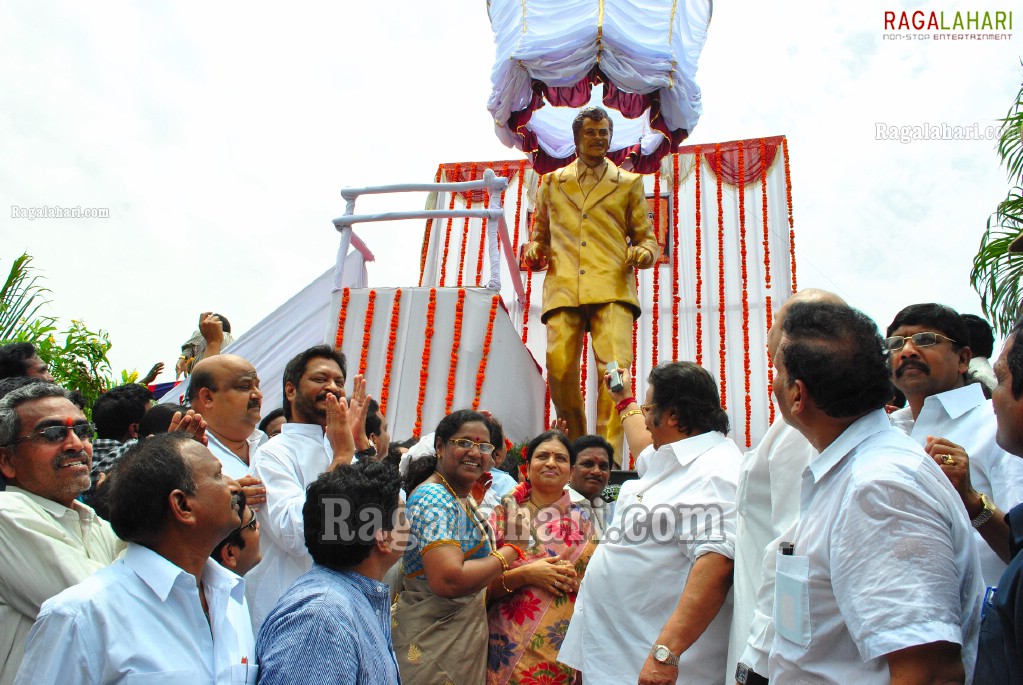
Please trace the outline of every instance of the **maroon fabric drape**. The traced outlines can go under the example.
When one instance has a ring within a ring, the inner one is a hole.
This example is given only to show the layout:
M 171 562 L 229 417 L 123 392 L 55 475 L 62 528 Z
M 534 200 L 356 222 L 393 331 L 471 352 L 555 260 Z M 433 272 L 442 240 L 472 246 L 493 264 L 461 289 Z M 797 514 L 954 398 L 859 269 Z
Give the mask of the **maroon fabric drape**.
M 524 151 L 532 155 L 532 163 L 538 174 L 544 174 L 567 165 L 575 159 L 575 155 L 563 158 L 552 157 L 540 147 L 535 134 L 526 127 L 534 111 L 548 104 L 555 106 L 580 107 L 588 103 L 593 85 L 600 84 L 604 86 L 603 105 L 618 111 L 627 118 L 636 119 L 649 110 L 650 126 L 664 135 L 662 142 L 650 154 L 643 154 L 639 143 L 607 154 L 615 164 L 638 173 L 653 173 L 658 169 L 662 158 L 676 150 L 690 133 L 684 129 L 669 130 L 660 113 L 658 93 L 641 94 L 625 92 L 611 83 L 599 68 L 595 68 L 575 85 L 559 87 L 551 87 L 538 80 L 533 80 L 533 96 L 525 108 L 510 115 L 507 127 L 522 138 Z
M 738 140 L 721 144 L 720 167 L 714 150 L 703 153 L 704 161 L 725 183 L 736 186 L 744 186 L 760 179 L 764 168 L 770 168 L 775 159 L 782 140 L 781 136 L 743 140 L 744 150 L 744 171 L 742 179 L 739 178 L 738 161 Z M 679 148 L 679 154 L 693 154 L 697 148 L 691 146 Z M 765 152 L 762 158 L 760 146 L 761 139 L 765 144 Z M 704 145 L 703 150 L 708 149 Z

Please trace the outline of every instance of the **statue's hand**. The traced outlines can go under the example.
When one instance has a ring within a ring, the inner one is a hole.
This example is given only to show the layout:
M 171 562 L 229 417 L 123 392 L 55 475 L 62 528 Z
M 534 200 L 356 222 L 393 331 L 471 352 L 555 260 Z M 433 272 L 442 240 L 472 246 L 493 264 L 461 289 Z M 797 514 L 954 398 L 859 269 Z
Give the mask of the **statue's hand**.
M 654 257 L 652 253 L 641 247 L 629 247 L 627 253 L 627 263 L 641 269 L 651 267 L 654 261 Z
M 531 241 L 524 245 L 522 257 L 523 261 L 530 269 L 537 270 L 545 268 L 548 262 L 548 257 L 544 248 L 539 242 Z

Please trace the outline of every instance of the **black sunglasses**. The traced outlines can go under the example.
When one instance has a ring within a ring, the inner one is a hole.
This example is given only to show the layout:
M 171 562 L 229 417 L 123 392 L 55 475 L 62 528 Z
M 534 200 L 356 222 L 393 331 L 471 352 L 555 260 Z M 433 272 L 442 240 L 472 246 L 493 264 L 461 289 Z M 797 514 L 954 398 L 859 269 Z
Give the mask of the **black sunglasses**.
M 95 432 L 95 426 L 91 423 L 77 423 L 72 425 L 59 425 L 47 427 L 42 430 L 9 442 L 6 446 L 12 446 L 18 443 L 31 439 L 40 437 L 46 442 L 52 444 L 58 444 L 63 442 L 67 439 L 68 431 L 73 431 L 78 438 L 84 441 L 93 439 Z

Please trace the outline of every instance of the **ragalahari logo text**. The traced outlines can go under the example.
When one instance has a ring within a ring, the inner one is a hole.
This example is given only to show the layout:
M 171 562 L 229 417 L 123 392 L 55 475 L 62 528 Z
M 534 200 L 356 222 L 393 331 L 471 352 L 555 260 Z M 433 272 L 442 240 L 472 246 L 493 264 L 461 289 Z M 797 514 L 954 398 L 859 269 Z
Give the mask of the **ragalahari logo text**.
M 1011 40 L 1013 26 L 1013 12 L 1000 10 L 954 11 L 937 10 L 885 10 L 883 20 L 884 40 Z

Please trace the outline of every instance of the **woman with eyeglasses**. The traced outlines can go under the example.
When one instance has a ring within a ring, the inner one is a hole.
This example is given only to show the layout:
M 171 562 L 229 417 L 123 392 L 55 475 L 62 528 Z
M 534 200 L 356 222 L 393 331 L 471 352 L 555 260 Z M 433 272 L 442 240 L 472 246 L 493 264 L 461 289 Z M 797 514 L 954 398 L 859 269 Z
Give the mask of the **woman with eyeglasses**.
M 525 536 L 513 523 L 521 518 L 515 510 L 508 515 L 512 523 L 502 545 L 496 545 L 492 529 L 470 494 L 494 450 L 483 414 L 461 409 L 443 418 L 435 430 L 436 464 L 432 473 L 409 493 L 406 508 L 414 543 L 405 550 L 402 562 L 402 587 L 392 609 L 392 638 L 403 683 L 454 683 L 460 685 L 482 685 L 486 681 L 487 625 L 485 598 L 488 586 L 523 555 L 522 548 Z M 429 464 L 426 458 L 416 463 Z
M 595 549 L 592 523 L 586 513 L 572 501 L 566 489 L 576 457 L 572 444 L 563 433 L 552 429 L 536 437 L 526 447 L 526 479 L 504 498 L 492 516 L 499 545 L 507 529 L 506 513 L 509 509 L 527 512 L 530 533 L 523 557 L 510 564 L 510 569 L 492 584 L 490 598 L 492 602 L 488 613 L 489 631 L 488 685 L 528 683 L 572 683 L 575 677 L 574 670 L 558 662 L 558 654 L 574 610 L 575 598 L 586 566 Z

